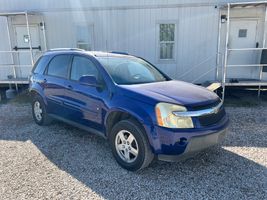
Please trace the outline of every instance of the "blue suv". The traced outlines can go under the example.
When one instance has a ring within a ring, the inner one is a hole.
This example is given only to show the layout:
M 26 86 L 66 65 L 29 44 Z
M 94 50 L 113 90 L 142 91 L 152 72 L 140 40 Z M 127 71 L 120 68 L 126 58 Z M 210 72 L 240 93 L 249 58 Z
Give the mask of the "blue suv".
M 57 119 L 88 131 L 102 136 L 108 140 L 114 156 L 119 165 L 128 170 L 136 171 L 148 166 L 154 158 L 167 161 L 173 161 L 194 155 L 198 152 L 219 142 L 225 136 L 228 123 L 228 119 L 220 98 L 214 93 L 202 87 L 181 81 L 173 80 L 150 63 L 141 58 L 121 53 L 92 52 L 75 49 L 55 49 L 47 52 L 36 62 L 31 73 L 29 89 L 32 99 L 32 111 L 35 122 L 39 125 L 48 125 L 52 119 Z

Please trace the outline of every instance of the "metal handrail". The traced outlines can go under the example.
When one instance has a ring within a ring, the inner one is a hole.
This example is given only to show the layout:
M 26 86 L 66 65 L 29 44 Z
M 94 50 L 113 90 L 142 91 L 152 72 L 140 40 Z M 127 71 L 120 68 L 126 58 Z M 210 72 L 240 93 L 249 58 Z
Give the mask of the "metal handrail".
M 25 11 L 23 12 L 4 13 L 0 13 L 0 17 L 6 17 L 8 38 L 9 44 L 9 51 L 0 51 L 0 54 L 5 54 L 3 55 L 10 53 L 11 59 L 12 61 L 10 62 L 14 63 L 14 56 L 15 54 L 18 55 L 18 53 L 30 54 L 31 61 L 31 65 L 27 65 L 29 68 L 33 66 L 34 62 L 34 58 L 33 51 L 34 47 L 32 45 L 31 33 L 30 29 L 29 20 L 29 15 L 33 15 L 38 13 Z M 19 51 L 12 50 L 11 39 L 10 34 L 10 30 L 9 28 L 10 24 L 8 20 L 8 17 L 12 16 L 16 16 L 17 15 L 24 15 L 25 17 L 26 22 L 27 34 L 29 38 L 29 42 L 28 45 L 29 50 Z M 40 22 L 44 25 L 41 25 L 40 24 L 43 35 L 44 49 L 47 50 L 46 37 L 45 31 L 44 20 L 43 15 L 42 17 L 42 22 Z M 12 67 L 14 79 L 15 78 L 17 77 L 16 71 L 16 67 L 14 66 L 27 67 L 24 65 L 17 65 L 13 64 L 15 65 L 10 65 L 5 67 Z M 37 52 L 41 54 L 44 51 L 40 51 L 38 48 Z M 16 87 L 17 92 L 18 90 L 18 85 L 19 84 L 15 83 Z M 0 66 L 3 67 L 3 65 Z
M 267 48 L 234 48 L 232 49 L 228 49 L 228 51 L 249 51 L 262 50 L 267 50 Z
M 227 3 L 227 15 L 226 13 L 227 21 L 226 28 L 225 45 L 225 49 L 223 66 L 222 71 L 222 89 L 223 87 L 222 94 L 222 98 L 224 101 L 225 95 L 225 86 L 227 85 L 226 81 L 227 75 L 227 71 L 228 67 L 257 67 L 255 66 L 261 67 L 260 74 L 260 81 L 262 78 L 262 72 L 263 66 L 266 66 L 266 64 L 258 64 L 238 65 L 229 65 L 228 62 L 228 57 L 231 51 L 256 51 L 265 50 L 267 49 L 265 44 L 266 44 L 267 21 L 267 1 L 252 1 L 250 2 L 243 2 Z M 230 15 L 231 11 L 231 10 L 234 6 L 251 5 L 249 4 L 254 5 L 264 4 L 265 6 L 265 15 L 263 33 L 263 41 L 262 48 L 228 48 L 229 42 L 230 20 L 231 21 L 232 20 L 232 16 Z M 258 97 L 260 96 L 261 88 L 259 83 L 258 93 Z
M 260 67 L 267 66 L 267 64 L 239 64 L 241 65 L 235 64 L 237 65 L 227 65 L 227 67 Z
M 0 51 L 0 53 L 31 53 L 31 51 L 27 51 L 26 50 L 22 51 Z M 39 51 L 37 52 L 43 53 L 43 51 Z
M 212 68 L 204 73 L 196 79 L 192 81 L 194 83 L 198 80 L 212 71 L 216 69 L 216 67 L 214 68 Z
M 25 67 L 32 67 L 32 65 L 30 64 L 26 65 L 12 64 L 0 64 L 1 67 L 10 67 L 14 66 Z
M 213 55 L 209 57 L 203 61 L 191 68 L 189 69 L 191 70 L 189 70 L 180 76 L 179 79 L 180 79 L 186 75 L 194 70 L 194 69 L 203 64 L 210 60 L 216 56 L 217 58 L 218 53 L 215 54 L 217 55 Z

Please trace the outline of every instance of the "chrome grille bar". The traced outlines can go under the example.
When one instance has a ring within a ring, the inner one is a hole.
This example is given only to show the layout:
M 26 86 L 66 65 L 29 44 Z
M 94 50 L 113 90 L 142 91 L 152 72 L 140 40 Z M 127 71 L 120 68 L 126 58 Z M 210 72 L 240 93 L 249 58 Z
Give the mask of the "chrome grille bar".
M 223 102 L 220 102 L 219 104 L 213 107 L 206 109 L 195 111 L 188 111 L 184 112 L 174 111 L 173 114 L 178 117 L 198 117 L 212 114 L 216 114 L 220 109 L 223 104 Z

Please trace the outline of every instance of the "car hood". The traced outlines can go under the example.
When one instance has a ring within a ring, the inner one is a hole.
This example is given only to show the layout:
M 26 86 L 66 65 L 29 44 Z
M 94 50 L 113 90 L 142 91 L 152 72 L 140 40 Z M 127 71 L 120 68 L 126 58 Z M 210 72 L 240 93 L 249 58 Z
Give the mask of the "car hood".
M 206 88 L 189 83 L 175 80 L 160 82 L 142 84 L 128 85 L 120 85 L 119 88 L 121 89 L 120 93 L 131 98 L 151 104 L 155 104 L 159 102 L 165 102 L 177 104 L 187 106 L 198 106 L 207 104 L 212 103 L 219 100 L 219 97 L 215 93 L 208 90 Z

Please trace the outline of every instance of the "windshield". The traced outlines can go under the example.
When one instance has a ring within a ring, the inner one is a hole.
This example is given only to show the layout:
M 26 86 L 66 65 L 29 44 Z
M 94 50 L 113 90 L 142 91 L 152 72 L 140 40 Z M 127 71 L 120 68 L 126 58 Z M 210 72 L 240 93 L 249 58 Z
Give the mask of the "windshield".
M 154 67 L 148 63 L 141 59 L 132 57 L 97 57 L 98 60 L 104 67 L 110 75 L 115 83 L 122 85 L 136 84 L 147 83 L 165 81 L 167 80 L 165 76 Z

